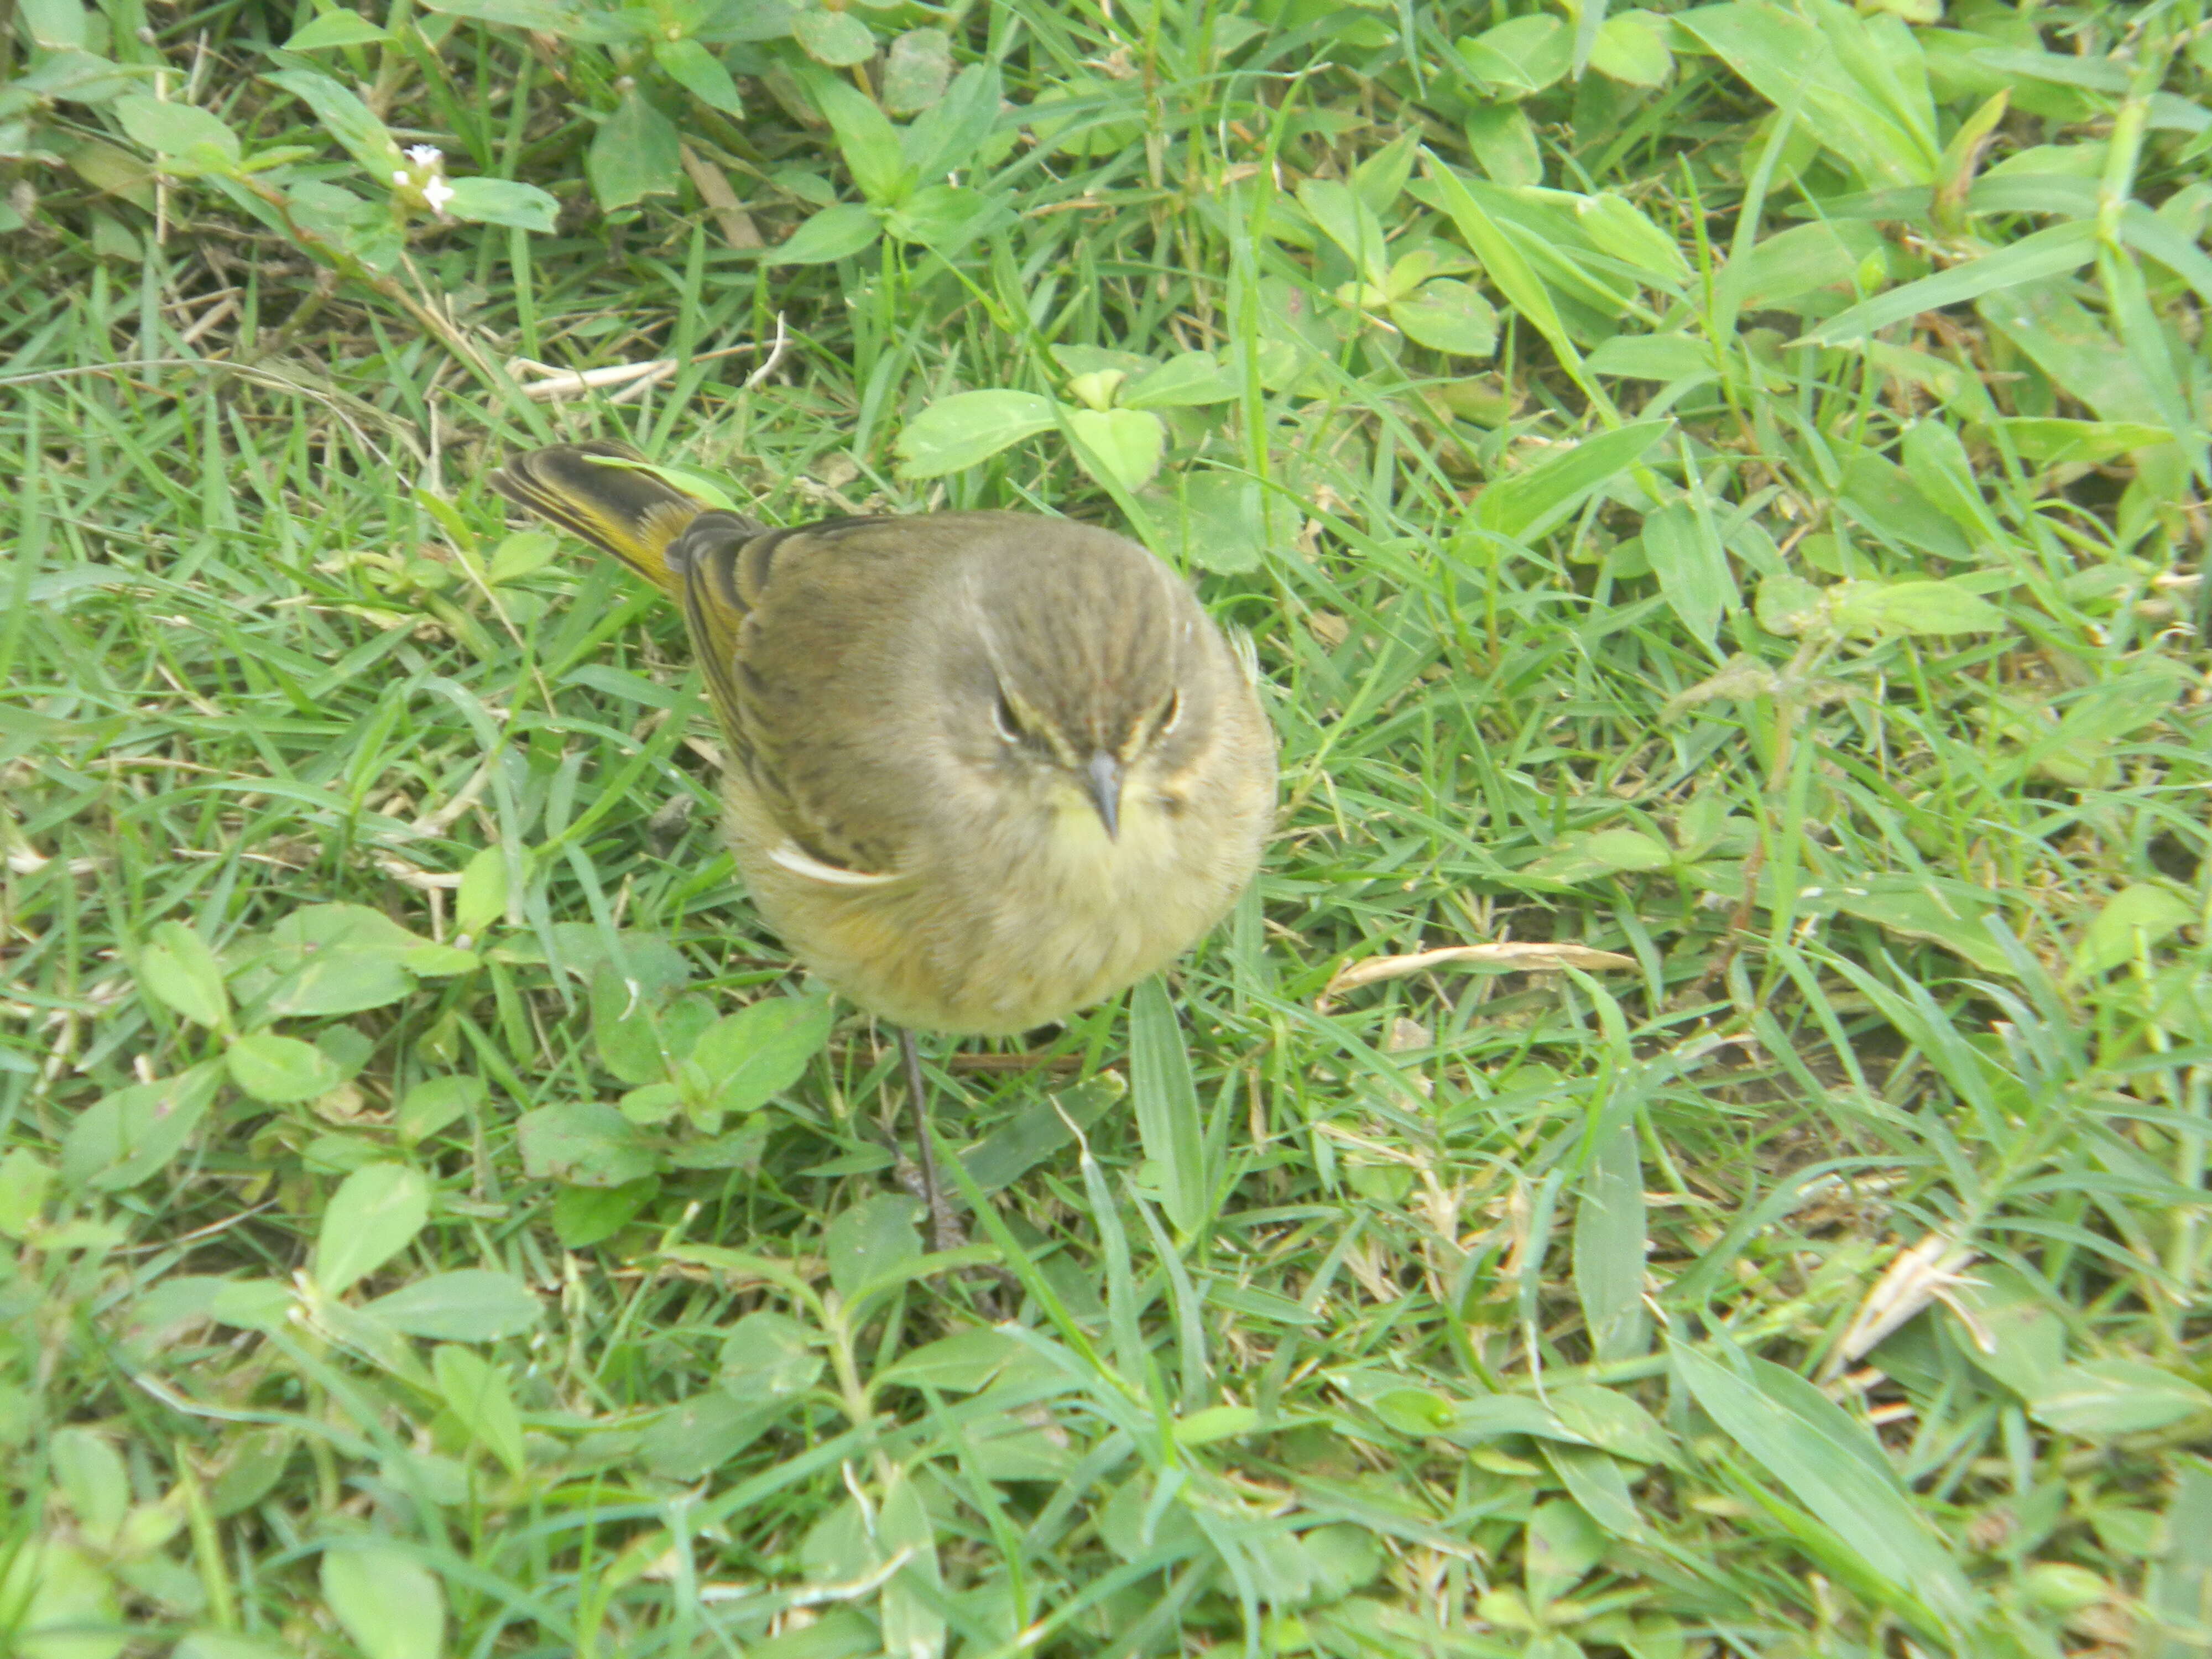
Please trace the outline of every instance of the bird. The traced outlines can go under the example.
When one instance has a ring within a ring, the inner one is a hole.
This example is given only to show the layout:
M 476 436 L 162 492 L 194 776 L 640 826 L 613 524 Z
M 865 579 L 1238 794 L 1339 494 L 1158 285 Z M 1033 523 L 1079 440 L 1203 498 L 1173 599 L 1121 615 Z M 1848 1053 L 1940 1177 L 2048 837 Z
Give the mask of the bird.
M 1063 1020 L 1170 964 L 1223 917 L 1255 873 L 1276 808 L 1276 750 L 1249 645 L 1217 628 L 1185 580 L 1133 540 L 1066 519 L 997 510 L 844 517 L 775 529 L 677 489 L 629 445 L 595 440 L 517 454 L 488 479 L 499 494 L 619 560 L 679 605 L 726 741 L 721 787 L 726 840 L 757 910 L 803 967 L 861 1008 L 897 1025 L 923 1191 L 936 1237 L 958 1237 L 937 1179 L 915 1030 L 958 1037 L 1016 1035 Z

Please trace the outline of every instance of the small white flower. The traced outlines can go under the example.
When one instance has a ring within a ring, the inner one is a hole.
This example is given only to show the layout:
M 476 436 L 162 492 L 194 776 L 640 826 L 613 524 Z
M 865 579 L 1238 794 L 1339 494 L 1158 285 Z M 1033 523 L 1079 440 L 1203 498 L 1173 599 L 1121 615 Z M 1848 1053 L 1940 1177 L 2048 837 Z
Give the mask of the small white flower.
M 428 167 L 439 162 L 442 158 L 442 152 L 438 147 L 424 144 L 409 147 L 404 153 L 410 161 L 419 167 Z
M 411 183 L 411 175 L 405 170 L 395 170 L 391 176 L 391 182 L 396 186 L 404 187 Z
M 456 194 L 455 188 L 443 179 L 433 178 L 422 186 L 422 194 L 426 204 L 433 212 L 442 215 L 446 205 Z

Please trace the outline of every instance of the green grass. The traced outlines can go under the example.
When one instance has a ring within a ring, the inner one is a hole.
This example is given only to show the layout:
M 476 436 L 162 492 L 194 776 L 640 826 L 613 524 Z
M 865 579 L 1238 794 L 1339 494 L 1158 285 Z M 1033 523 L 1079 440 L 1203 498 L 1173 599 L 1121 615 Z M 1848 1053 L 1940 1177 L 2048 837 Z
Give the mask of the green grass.
M 0 47 L 0 1647 L 27 1656 L 959 1654 L 2190 1656 L 2212 1652 L 2212 1288 L 2204 533 L 2209 23 L 2188 3 L 1716 6 L 1662 17 L 1534 3 L 807 9 L 270 10 L 26 0 Z M 675 615 L 574 544 L 513 529 L 483 475 L 514 447 L 621 434 L 779 523 L 858 506 L 1028 506 L 1134 529 L 1255 639 L 1283 753 L 1282 825 L 1255 892 L 1167 985 L 1077 1019 L 1031 1069 L 945 1069 L 975 1246 L 926 1258 L 890 1151 L 902 1103 L 888 1033 L 805 997 L 718 844 L 709 724 Z M 511 357 L 581 369 L 675 360 L 644 389 L 532 402 Z M 1612 952 L 1450 963 L 1333 989 L 1351 963 L 1511 941 Z M 424 142 L 464 188 L 442 221 Z

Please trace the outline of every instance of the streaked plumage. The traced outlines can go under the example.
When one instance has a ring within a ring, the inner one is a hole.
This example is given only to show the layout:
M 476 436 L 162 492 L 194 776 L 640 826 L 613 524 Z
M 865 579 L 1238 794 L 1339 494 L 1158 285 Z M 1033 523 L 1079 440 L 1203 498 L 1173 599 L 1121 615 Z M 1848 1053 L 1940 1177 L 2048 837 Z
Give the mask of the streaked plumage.
M 1012 1034 L 1060 1018 L 1164 966 L 1220 918 L 1253 873 L 1274 805 L 1273 744 L 1249 675 L 1180 578 L 1133 542 L 1071 521 L 1001 512 L 846 519 L 782 531 L 702 505 L 635 466 L 635 451 L 597 442 L 521 455 L 490 480 L 506 495 L 612 553 L 681 603 L 728 741 L 724 790 L 731 846 L 761 912 L 803 963 L 863 1006 L 904 1024 L 963 1034 Z

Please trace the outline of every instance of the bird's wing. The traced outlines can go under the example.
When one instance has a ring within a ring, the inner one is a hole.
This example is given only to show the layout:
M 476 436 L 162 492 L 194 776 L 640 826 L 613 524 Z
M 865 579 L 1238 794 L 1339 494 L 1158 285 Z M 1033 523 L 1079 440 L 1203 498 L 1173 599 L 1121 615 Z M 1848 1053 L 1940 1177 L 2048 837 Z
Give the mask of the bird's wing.
M 897 848 L 813 785 L 824 744 L 834 747 L 844 617 L 865 610 L 869 596 L 846 591 L 854 553 L 854 532 L 887 520 L 849 518 L 799 528 L 767 531 L 731 514 L 702 512 L 670 547 L 667 562 L 679 573 L 687 623 L 728 739 L 732 765 L 742 768 L 763 807 L 788 840 L 769 855 L 793 872 L 834 884 L 870 885 L 892 878 Z M 799 650 L 787 635 L 800 627 L 819 638 Z

